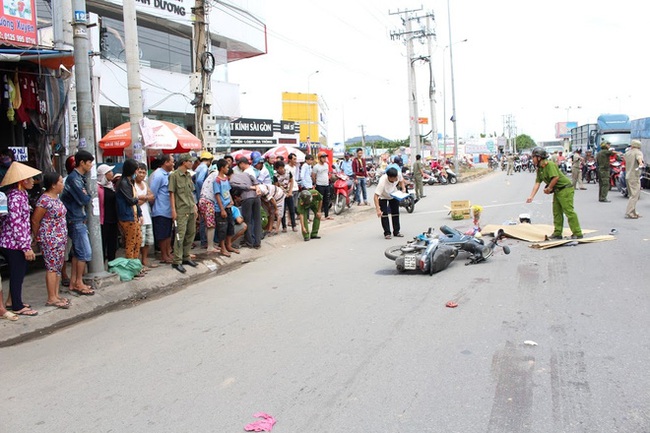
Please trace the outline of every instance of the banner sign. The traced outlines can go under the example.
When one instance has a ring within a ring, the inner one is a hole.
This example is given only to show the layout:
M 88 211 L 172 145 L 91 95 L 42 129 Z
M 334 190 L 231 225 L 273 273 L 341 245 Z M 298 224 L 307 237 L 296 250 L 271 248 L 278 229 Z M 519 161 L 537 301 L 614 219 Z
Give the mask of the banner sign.
M 0 43 L 6 43 L 10 45 L 31 46 L 38 45 L 37 37 L 36 14 L 34 7 L 34 0 L 3 0 L 3 7 L 0 13 Z
M 246 136 L 250 137 L 252 136 L 273 137 L 273 121 L 265 119 L 251 119 L 241 118 L 231 122 L 230 125 L 231 136 Z

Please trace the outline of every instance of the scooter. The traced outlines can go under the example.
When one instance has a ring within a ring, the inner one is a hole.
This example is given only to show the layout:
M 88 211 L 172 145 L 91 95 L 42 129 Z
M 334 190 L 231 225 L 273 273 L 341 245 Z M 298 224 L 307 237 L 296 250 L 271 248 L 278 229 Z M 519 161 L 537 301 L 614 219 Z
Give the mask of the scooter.
M 347 208 L 351 207 L 350 193 L 351 193 L 353 186 L 348 176 L 341 172 L 336 172 L 336 179 L 333 184 L 334 194 L 334 211 L 337 216 L 347 207 Z
M 449 184 L 456 184 L 458 180 L 457 181 L 457 176 L 454 171 L 447 167 L 445 170 L 447 176 L 447 180 Z
M 590 183 L 593 181 L 596 185 L 598 182 L 598 178 L 596 162 L 594 161 L 588 161 L 586 164 L 585 178 L 584 179 L 586 183 Z
M 497 246 L 501 247 L 506 255 L 510 253 L 510 247 L 498 245 L 498 241 L 505 237 L 503 230 L 499 230 L 489 244 L 485 245 L 483 240 L 470 235 L 463 234 L 457 230 L 443 225 L 440 229 L 444 235 L 436 236 L 431 228 L 427 231 L 415 237 L 405 245 L 389 247 L 384 253 L 387 258 L 394 261 L 399 272 L 404 272 L 408 270 L 419 270 L 430 275 L 445 269 L 461 252 L 469 253 L 469 260 L 466 265 L 482 263 L 492 256 L 494 251 Z
M 411 181 L 406 181 L 405 184 L 405 191 L 406 195 L 403 197 L 397 198 L 400 207 L 404 207 L 408 213 L 413 213 L 415 205 L 419 199 L 416 199 L 415 194 L 409 192 L 409 188 L 414 188 L 414 183 Z
M 626 172 L 625 165 L 623 165 L 621 170 L 616 180 L 616 187 L 619 192 L 625 197 L 627 198 L 628 196 L 628 190 L 625 175 L 626 177 Z
M 622 162 L 616 161 L 610 163 L 610 189 L 615 188 L 616 186 L 622 170 L 624 170 L 624 165 L 620 163 Z

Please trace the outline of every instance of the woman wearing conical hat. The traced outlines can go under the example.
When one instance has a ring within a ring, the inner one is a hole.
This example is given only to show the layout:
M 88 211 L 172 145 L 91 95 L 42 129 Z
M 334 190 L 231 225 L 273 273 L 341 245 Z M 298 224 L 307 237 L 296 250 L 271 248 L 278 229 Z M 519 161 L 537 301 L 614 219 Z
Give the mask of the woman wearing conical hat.
M 40 171 L 19 162 L 13 161 L 6 173 L 0 187 L 7 186 L 11 188 L 7 194 L 8 214 L 0 219 L 0 251 L 4 256 L 9 266 L 10 274 L 10 294 L 6 302 L 7 308 L 12 310 L 16 315 L 34 316 L 39 313 L 22 301 L 22 287 L 27 268 L 28 261 L 35 261 L 35 254 L 31 247 L 32 240 L 31 236 L 30 215 L 31 211 L 29 203 L 27 191 L 32 189 L 34 185 L 34 176 L 39 175 Z

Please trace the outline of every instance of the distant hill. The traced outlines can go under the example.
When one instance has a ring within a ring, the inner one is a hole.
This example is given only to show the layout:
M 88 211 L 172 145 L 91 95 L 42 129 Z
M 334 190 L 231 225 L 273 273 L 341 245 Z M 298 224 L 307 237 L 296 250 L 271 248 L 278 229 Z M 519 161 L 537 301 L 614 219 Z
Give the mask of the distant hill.
M 382 136 L 376 135 L 366 135 L 365 138 L 365 142 L 367 143 L 383 141 L 385 142 L 389 142 L 393 140 L 391 140 Z M 346 140 L 345 145 L 361 144 L 362 140 L 362 136 L 357 136 L 359 137 L 354 137 Z

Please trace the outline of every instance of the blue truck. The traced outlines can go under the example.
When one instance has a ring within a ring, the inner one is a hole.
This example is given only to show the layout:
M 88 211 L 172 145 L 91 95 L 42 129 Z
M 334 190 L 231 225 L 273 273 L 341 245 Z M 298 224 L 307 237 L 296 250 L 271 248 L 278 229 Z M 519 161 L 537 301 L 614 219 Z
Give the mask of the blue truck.
M 597 119 L 597 124 L 586 124 L 571 129 L 571 149 L 575 150 L 580 148 L 584 150 L 590 149 L 595 153 L 600 150 L 600 146 L 603 141 L 607 141 L 611 143 L 611 148 L 618 151 L 624 152 L 630 143 L 631 123 L 628 115 L 621 114 L 601 114 Z

